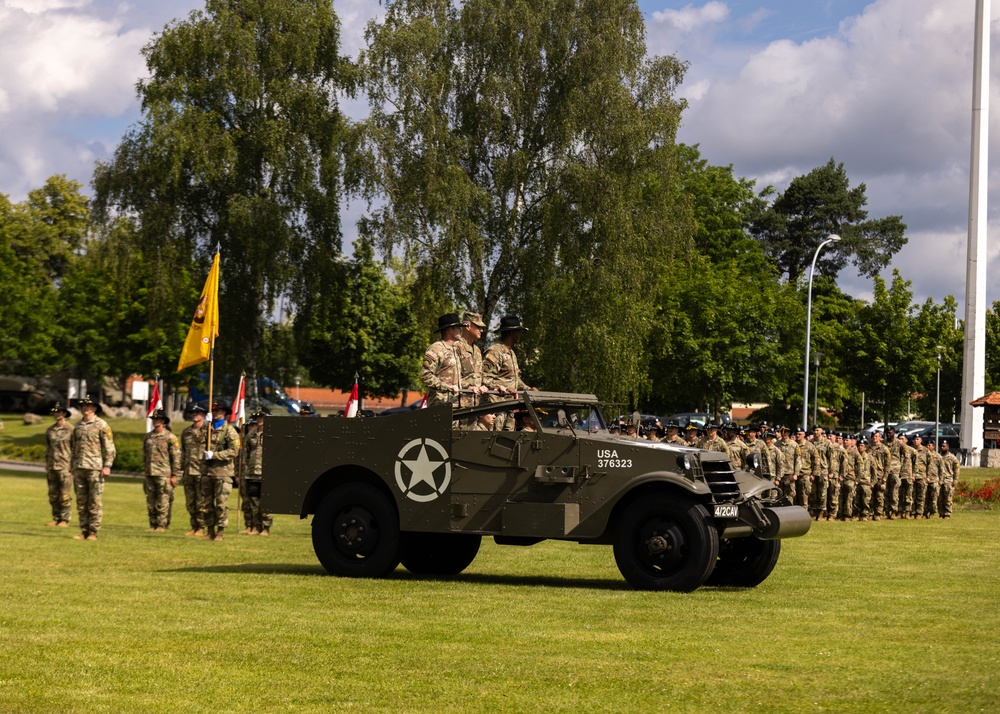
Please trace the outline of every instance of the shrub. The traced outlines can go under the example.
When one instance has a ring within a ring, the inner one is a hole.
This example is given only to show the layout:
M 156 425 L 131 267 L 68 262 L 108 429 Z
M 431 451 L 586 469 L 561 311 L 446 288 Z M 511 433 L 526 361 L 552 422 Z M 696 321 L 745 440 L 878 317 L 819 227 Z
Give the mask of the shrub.
M 982 508 L 989 510 L 1000 507 L 1000 478 L 991 478 L 977 485 L 971 485 L 963 481 L 959 481 L 955 489 L 955 500 L 959 505 Z

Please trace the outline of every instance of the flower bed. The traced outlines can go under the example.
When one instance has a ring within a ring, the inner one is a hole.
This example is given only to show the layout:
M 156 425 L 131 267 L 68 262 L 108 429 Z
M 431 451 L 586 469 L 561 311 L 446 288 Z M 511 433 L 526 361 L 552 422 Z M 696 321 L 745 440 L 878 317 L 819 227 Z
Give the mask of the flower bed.
M 954 496 L 956 504 L 964 507 L 990 510 L 1000 507 L 1000 478 L 994 478 L 983 481 L 982 483 L 973 485 L 960 480 L 956 486 Z

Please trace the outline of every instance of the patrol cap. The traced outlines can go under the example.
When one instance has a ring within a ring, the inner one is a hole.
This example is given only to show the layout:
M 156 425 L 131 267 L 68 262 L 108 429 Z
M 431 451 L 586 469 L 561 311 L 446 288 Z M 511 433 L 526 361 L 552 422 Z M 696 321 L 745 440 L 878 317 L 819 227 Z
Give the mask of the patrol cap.
M 71 414 L 68 408 L 62 406 L 61 402 L 56 402 L 51 410 L 51 414 L 55 415 L 61 412 L 62 413 L 69 417 Z
M 82 412 L 83 407 L 88 406 L 94 406 L 98 415 L 102 414 L 103 410 L 101 406 L 98 402 L 93 401 L 91 397 L 88 395 L 79 401 L 79 406 Z
M 522 326 L 519 317 L 509 315 L 501 318 L 499 326 L 497 330 L 498 333 L 502 333 L 510 331 L 528 331 L 528 328 Z
M 474 325 L 484 330 L 487 326 L 483 321 L 481 314 L 465 311 L 462 317 L 462 322 L 465 323 Z
M 435 332 L 441 332 L 449 327 L 460 326 L 464 324 L 457 313 L 448 313 L 438 317 L 438 326 Z
M 161 408 L 153 411 L 149 416 L 150 419 L 155 420 L 159 419 L 164 421 L 168 427 L 170 423 L 170 420 L 165 410 Z

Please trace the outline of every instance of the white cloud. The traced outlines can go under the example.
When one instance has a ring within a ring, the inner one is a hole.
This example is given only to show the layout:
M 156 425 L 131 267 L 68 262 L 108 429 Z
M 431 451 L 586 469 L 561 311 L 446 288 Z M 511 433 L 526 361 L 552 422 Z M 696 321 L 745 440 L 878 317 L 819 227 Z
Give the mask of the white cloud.
M 724 21 L 729 15 L 729 8 L 725 3 L 713 0 L 700 7 L 696 7 L 692 5 L 687 5 L 679 10 L 668 9 L 661 11 L 657 11 L 652 14 L 652 20 L 656 23 L 667 23 L 683 32 L 690 32 L 708 25 L 714 24 Z
M 33 14 L 40 14 L 55 10 L 84 7 L 90 4 L 90 0 L 5 0 L 4 5 L 10 8 L 24 11 Z

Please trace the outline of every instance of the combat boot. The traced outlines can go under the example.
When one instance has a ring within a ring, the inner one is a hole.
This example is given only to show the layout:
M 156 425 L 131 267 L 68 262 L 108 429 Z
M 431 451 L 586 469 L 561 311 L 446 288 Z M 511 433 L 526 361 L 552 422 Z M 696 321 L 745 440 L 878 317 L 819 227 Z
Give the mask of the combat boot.
M 47 522 L 46 525 L 48 527 L 54 527 L 59 525 L 59 521 L 58 521 L 52 520 L 54 521 Z
M 86 540 L 97 540 L 98 538 L 97 534 L 95 532 L 91 532 L 86 536 Z
M 58 528 L 59 527 L 68 527 L 70 522 L 66 521 L 61 521 L 56 524 Z
M 254 534 L 254 530 L 250 527 L 248 525 L 248 527 L 241 531 L 240 532 L 241 535 L 250 535 Z
M 215 531 L 214 527 L 209 527 L 202 538 L 202 540 L 208 540 L 210 541 L 215 539 Z
M 78 540 L 84 540 L 88 537 L 86 533 L 81 533 L 73 536 L 73 539 Z
M 261 536 L 269 536 L 269 529 L 265 528 L 259 532 L 260 537 Z
M 213 540 L 216 541 L 222 541 L 224 540 L 223 529 L 220 528 L 216 533 L 214 536 Z

